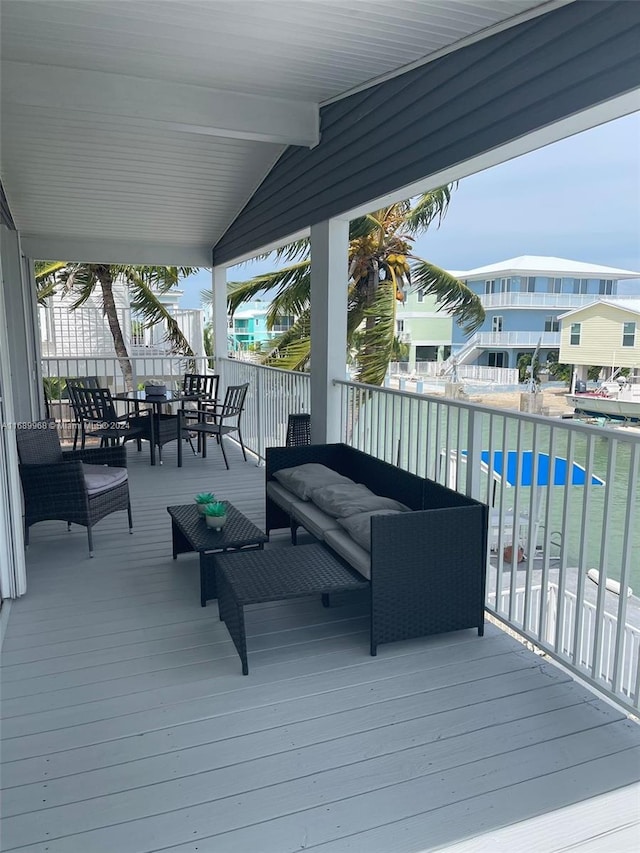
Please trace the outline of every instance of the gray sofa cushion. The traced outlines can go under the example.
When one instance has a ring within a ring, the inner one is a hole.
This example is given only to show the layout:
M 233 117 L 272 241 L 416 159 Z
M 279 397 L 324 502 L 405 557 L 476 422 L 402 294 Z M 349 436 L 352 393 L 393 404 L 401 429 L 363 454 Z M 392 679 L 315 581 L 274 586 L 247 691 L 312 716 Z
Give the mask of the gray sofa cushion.
M 339 518 L 343 518 L 356 514 L 379 509 L 389 509 L 399 511 L 407 511 L 408 507 L 393 499 L 376 495 L 362 484 L 353 483 L 329 485 L 314 489 L 311 493 L 311 499 L 315 505 L 330 515 Z
M 318 539 L 324 539 L 326 532 L 330 530 L 339 529 L 336 519 L 325 513 L 312 503 L 300 501 L 292 504 L 291 513 L 294 519 L 300 523 L 307 530 Z
M 338 528 L 326 532 L 325 542 L 349 563 L 352 567 L 369 580 L 371 573 L 371 561 L 370 554 L 353 540 L 344 530 Z
M 299 498 L 283 486 L 274 481 L 268 481 L 266 488 L 266 493 L 274 502 L 286 512 L 290 514 L 294 504 L 301 502 Z
M 367 551 L 371 552 L 371 516 L 380 515 L 398 514 L 400 510 L 388 509 L 379 509 L 375 510 L 359 513 L 343 518 L 338 518 L 338 524 L 343 527 L 356 543 Z
M 82 468 L 87 491 L 90 496 L 94 496 L 100 494 L 124 483 L 127 481 L 127 468 L 111 467 L 100 465 L 82 463 Z
M 350 479 L 323 465 L 315 463 L 309 463 L 279 470 L 273 473 L 274 478 L 282 485 L 293 493 L 299 498 L 306 501 L 310 500 L 312 490 L 329 484 L 346 483 L 353 483 Z

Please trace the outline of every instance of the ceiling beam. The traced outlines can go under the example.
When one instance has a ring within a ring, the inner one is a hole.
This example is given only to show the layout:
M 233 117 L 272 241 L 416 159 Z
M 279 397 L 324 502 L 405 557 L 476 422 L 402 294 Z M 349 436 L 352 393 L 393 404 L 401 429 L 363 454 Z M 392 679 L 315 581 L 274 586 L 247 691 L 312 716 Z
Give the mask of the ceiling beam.
M 54 259 L 72 262 L 114 264 L 211 267 L 211 248 L 205 245 L 194 245 L 138 243 L 126 241 L 50 235 L 37 235 L 21 234 L 21 250 L 25 256 L 34 260 Z
M 82 114 L 94 121 L 98 115 L 179 132 L 308 147 L 312 148 L 319 143 L 319 110 L 317 104 L 213 89 L 204 87 L 95 71 L 8 61 L 3 61 L 2 103 L 39 108 L 43 107 Z

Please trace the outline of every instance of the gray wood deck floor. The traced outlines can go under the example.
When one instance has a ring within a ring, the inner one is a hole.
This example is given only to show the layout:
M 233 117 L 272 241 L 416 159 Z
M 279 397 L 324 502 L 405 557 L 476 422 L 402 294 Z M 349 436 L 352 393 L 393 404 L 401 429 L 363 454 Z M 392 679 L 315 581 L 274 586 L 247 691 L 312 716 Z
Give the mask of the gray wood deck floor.
M 129 453 L 135 535 L 127 535 L 125 514 L 114 514 L 95 527 L 95 558 L 89 561 L 84 530 L 47 522 L 34 527 L 28 557 L 29 593 L 11 607 L 3 648 L 2 849 L 62 853 L 138 853 L 164 850 L 215 853 L 313 850 L 385 852 L 427 850 L 484 851 L 637 850 L 640 727 L 493 626 L 479 639 L 473 630 L 380 647 L 377 659 L 368 656 L 367 603 L 354 597 L 327 610 L 315 599 L 254 607 L 248 614 L 250 676 L 243 678 L 238 657 L 212 601 L 205 610 L 199 604 L 197 555 L 171 558 L 168 504 L 187 502 L 199 491 L 211 490 L 233 502 L 258 524 L 263 525 L 264 472 L 232 450 L 229 473 L 214 445 L 206 462 L 185 452 L 185 467 L 178 471 L 169 445 L 163 467 L 150 468 L 147 454 Z M 267 547 L 288 547 L 284 534 Z

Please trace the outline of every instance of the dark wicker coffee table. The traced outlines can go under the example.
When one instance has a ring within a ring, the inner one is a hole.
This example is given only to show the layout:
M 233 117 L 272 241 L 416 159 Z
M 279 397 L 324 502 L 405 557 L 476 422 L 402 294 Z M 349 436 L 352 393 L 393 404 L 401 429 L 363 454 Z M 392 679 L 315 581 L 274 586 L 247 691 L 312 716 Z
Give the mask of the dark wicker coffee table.
M 206 600 L 217 597 L 215 566 L 213 559 L 214 553 L 244 549 L 262 549 L 269 537 L 230 503 L 225 501 L 227 508 L 227 521 L 220 532 L 208 527 L 194 504 L 170 506 L 167 508 L 172 520 L 173 559 L 177 559 L 178 554 L 197 551 L 200 556 L 200 573 L 201 605 L 206 607 Z
M 241 658 L 243 675 L 248 675 L 248 670 L 244 610 L 245 605 L 316 595 L 322 595 L 325 605 L 329 594 L 369 588 L 369 582 L 356 571 L 344 565 L 323 545 L 313 544 L 257 551 L 215 555 L 220 619 L 224 621 Z

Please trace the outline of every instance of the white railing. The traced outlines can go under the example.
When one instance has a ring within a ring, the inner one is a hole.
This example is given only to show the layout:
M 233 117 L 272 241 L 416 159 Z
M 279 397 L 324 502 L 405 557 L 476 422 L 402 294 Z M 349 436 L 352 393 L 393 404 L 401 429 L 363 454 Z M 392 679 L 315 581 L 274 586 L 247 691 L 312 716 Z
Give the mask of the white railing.
M 242 384 L 249 381 L 249 387 L 242 422 L 242 432 L 244 444 L 262 460 L 265 455 L 265 448 L 271 446 L 281 446 L 285 444 L 288 417 L 290 413 L 310 412 L 310 374 L 282 370 L 235 359 L 219 359 L 216 364 L 225 386 Z
M 480 294 L 480 301 L 485 309 L 491 309 L 499 307 L 512 308 L 528 307 L 535 308 L 555 308 L 559 310 L 569 310 L 583 306 L 604 298 L 608 301 L 622 298 L 622 297 L 604 297 L 592 294 L 541 293 L 536 293 L 504 292 L 506 293 Z
M 66 305 L 40 306 L 39 317 L 41 340 L 41 350 L 44 357 L 58 358 L 116 357 L 113 339 L 103 312 L 96 307 L 81 307 L 71 312 Z M 166 325 L 162 322 L 148 328 L 129 308 L 117 308 L 117 315 L 127 348 L 134 354 L 144 354 L 145 350 L 170 355 L 170 346 L 166 340 Z M 197 357 L 204 356 L 203 334 L 204 326 L 204 312 L 200 309 L 172 309 L 171 313 Z
M 583 601 L 581 620 L 581 629 L 577 637 L 575 631 L 577 607 L 576 595 L 565 589 L 562 607 L 558 604 L 558 585 L 550 582 L 547 588 L 546 618 L 543 633 L 548 643 L 552 644 L 555 637 L 558 611 L 563 611 L 564 619 L 560 628 L 560 642 L 563 653 L 568 656 L 577 640 L 575 658 L 585 671 L 589 668 L 595 636 L 596 617 L 597 609 L 591 601 Z M 634 695 L 638 656 L 640 652 L 640 628 L 627 623 L 623 626 L 622 655 L 620 662 L 621 678 L 620 688 L 624 695 L 629 697 Z M 616 646 L 618 624 L 616 614 L 605 611 L 600 654 L 599 673 L 601 679 L 612 683 L 615 676 Z M 515 593 L 515 619 L 522 624 L 525 612 L 526 590 L 520 586 Z M 533 586 L 530 591 L 532 611 L 537 613 L 541 608 L 540 596 L 541 586 Z M 508 610 L 510 589 L 505 589 L 500 594 L 500 609 Z M 490 602 L 495 606 L 495 591 L 490 594 Z
M 520 381 L 517 368 L 502 368 L 483 366 L 475 364 L 456 366 L 459 379 L 463 381 L 475 380 L 498 385 L 516 385 Z M 397 374 L 409 377 L 414 373 L 416 378 L 442 379 L 450 383 L 453 366 L 450 362 L 416 362 L 413 367 L 407 362 L 391 362 L 389 366 L 389 375 Z
M 614 430 L 452 400 L 336 381 L 341 393 L 341 439 L 365 451 L 488 503 L 492 508 L 493 529 L 488 556 L 488 609 L 498 618 L 580 676 L 634 712 L 638 712 L 638 655 L 623 680 L 625 636 L 616 626 L 630 625 L 640 628 L 640 602 L 607 591 L 603 582 L 596 587 L 587 577 L 588 568 L 598 568 L 602 577 L 619 582 L 623 590 L 630 586 L 640 589 L 640 489 L 640 431 L 629 429 Z M 537 602 L 531 591 L 537 585 L 547 586 L 556 583 L 560 602 L 575 596 L 577 617 L 572 623 L 565 604 L 559 611 L 557 601 L 545 598 Z M 505 548 L 520 544 L 527 559 L 514 570 L 505 559 Z M 590 600 L 594 611 L 590 646 L 580 643 Z M 524 582 L 526 611 L 519 613 L 516 591 Z M 603 675 L 602 662 L 605 648 L 616 650 Z M 502 476 L 501 456 L 514 466 L 509 476 Z M 567 477 L 563 474 L 562 459 L 574 460 Z M 545 461 L 553 460 L 551 484 L 545 474 Z M 551 641 L 547 627 L 552 616 L 556 627 Z M 615 625 L 605 615 L 614 607 Z M 496 589 L 503 592 L 495 605 Z M 515 527 L 520 543 L 513 542 Z
M 536 347 L 539 341 L 544 348 L 553 347 L 559 347 L 560 343 L 560 332 L 535 332 L 514 331 L 510 332 L 486 332 L 478 333 L 474 338 L 474 346 L 483 348 L 492 347 L 518 347 L 522 346 L 531 347 Z
M 593 303 L 601 299 L 605 299 L 609 302 L 618 300 L 623 301 L 629 297 L 614 295 L 590 294 L 544 293 L 522 293 L 507 292 L 491 294 L 481 294 L 480 299 L 485 310 L 499 307 L 512 308 L 528 307 L 535 308 L 555 308 L 559 310 L 569 310 Z
M 73 431 L 73 420 L 66 389 L 66 380 L 75 378 L 95 377 L 100 387 L 108 388 L 113 394 L 122 393 L 132 389 L 128 388 L 120 362 L 116 357 L 98 356 L 94 357 L 55 358 L 47 357 L 41 359 L 41 367 L 44 386 L 49 400 L 49 414 L 60 424 L 63 437 L 69 438 Z M 133 389 L 141 388 L 149 379 L 156 379 L 165 383 L 170 388 L 180 388 L 185 372 L 212 373 L 213 359 L 182 356 L 150 355 L 140 356 L 132 355 L 130 359 L 133 373 Z

